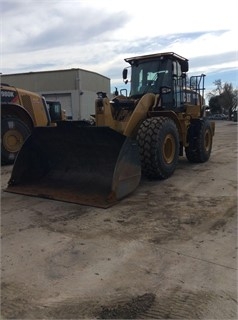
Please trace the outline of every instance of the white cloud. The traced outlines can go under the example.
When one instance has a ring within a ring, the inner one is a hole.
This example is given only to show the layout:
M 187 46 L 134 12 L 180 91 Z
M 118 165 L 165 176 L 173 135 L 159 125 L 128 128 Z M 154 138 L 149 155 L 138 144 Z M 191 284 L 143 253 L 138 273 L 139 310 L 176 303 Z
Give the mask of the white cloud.
M 111 77 L 113 84 L 121 80 L 121 70 L 126 64 L 123 59 L 135 55 L 167 51 L 173 51 L 189 59 L 192 72 L 199 71 L 207 73 L 219 72 L 227 68 L 231 71 L 237 70 L 237 55 L 231 53 L 238 52 L 238 24 L 237 19 L 238 5 L 236 0 L 229 0 L 221 4 L 217 2 L 201 0 L 195 3 L 188 0 L 163 2 L 156 0 L 147 0 L 146 2 L 98 0 L 1 0 L 1 11 L 3 16 L 1 25 L 2 57 L 1 73 L 11 73 L 79 67 L 101 73 Z

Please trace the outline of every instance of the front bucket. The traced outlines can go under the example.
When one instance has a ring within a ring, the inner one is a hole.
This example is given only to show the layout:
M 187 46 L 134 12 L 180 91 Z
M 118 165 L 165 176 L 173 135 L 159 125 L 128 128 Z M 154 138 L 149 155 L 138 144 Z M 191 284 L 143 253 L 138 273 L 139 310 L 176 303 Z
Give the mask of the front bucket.
M 139 185 L 141 174 L 141 170 L 137 143 L 133 140 L 107 127 L 82 126 L 74 122 L 62 124 L 55 127 L 39 127 L 34 129 L 32 134 L 25 142 L 17 156 L 7 188 L 5 191 L 15 193 L 34 196 L 92 206 L 106 208 L 112 205 L 133 191 Z

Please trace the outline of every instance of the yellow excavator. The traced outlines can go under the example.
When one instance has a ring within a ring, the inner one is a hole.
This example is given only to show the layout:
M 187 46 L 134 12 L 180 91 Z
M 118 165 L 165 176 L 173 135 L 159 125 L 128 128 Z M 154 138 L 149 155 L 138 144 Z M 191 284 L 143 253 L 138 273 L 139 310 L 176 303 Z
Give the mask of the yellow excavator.
M 141 182 L 141 174 L 149 179 L 167 179 L 174 173 L 180 156 L 185 155 L 189 162 L 198 163 L 206 162 L 210 157 L 215 129 L 215 123 L 208 120 L 205 115 L 204 86 L 205 75 L 193 76 L 188 79 L 187 74 L 189 67 L 187 59 L 173 52 L 160 53 L 133 57 L 124 60 L 130 65 L 122 71 L 124 83 L 130 83 L 129 95 L 126 88 L 117 92 L 111 102 L 105 92 L 99 92 L 95 104 L 94 123 L 82 121 L 59 121 L 55 127 L 41 127 L 35 128 L 22 147 L 15 162 L 10 180 L 6 191 L 16 193 L 105 208 L 112 206 L 119 200 L 133 192 Z

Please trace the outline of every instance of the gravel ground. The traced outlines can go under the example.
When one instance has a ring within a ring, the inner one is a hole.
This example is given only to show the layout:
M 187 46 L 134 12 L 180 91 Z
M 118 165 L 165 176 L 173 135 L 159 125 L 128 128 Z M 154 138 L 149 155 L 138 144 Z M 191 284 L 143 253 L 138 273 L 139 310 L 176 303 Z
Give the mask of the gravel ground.
M 237 123 L 228 121 L 217 121 L 212 154 L 208 162 L 201 164 L 189 164 L 185 157 L 181 157 L 177 169 L 172 177 L 164 181 L 150 181 L 143 179 L 134 193 L 109 209 L 103 209 L 8 193 L 4 191 L 11 173 L 12 166 L 3 166 L 1 172 L 1 285 L 1 311 L 2 319 L 237 319 L 237 134 Z

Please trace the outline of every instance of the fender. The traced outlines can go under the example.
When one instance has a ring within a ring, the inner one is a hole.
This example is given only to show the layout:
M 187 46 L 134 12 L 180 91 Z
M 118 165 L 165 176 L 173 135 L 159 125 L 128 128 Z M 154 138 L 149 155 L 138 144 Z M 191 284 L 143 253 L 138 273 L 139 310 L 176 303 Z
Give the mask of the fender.
M 15 116 L 21 120 L 31 129 L 34 127 L 34 122 L 29 112 L 24 108 L 21 105 L 9 103 L 10 104 L 6 103 L 1 105 L 1 118 L 5 117 L 6 116 Z

